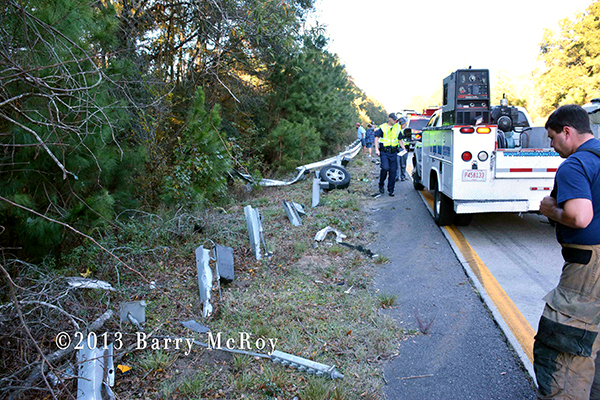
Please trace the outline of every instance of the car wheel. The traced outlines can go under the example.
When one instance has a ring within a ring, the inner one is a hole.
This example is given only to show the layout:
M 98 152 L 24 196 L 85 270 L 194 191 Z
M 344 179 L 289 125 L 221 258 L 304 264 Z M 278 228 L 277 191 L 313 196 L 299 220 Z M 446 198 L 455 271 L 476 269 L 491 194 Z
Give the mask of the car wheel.
M 453 207 L 453 201 L 439 190 L 436 182 L 434 190 L 434 202 L 433 206 L 434 218 L 435 223 L 439 226 L 446 226 L 452 224 L 455 216 L 455 213 Z
M 319 171 L 319 175 L 320 179 L 328 183 L 329 183 L 329 189 L 343 189 L 348 187 L 350 183 L 350 175 L 348 171 L 342 167 L 334 165 L 330 165 L 323 168 Z

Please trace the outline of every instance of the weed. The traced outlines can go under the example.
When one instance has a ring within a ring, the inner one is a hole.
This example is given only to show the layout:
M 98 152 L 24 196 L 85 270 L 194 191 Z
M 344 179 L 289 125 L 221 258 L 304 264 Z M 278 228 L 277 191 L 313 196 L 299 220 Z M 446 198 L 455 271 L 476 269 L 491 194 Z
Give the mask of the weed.
M 392 308 L 396 300 L 396 296 L 394 295 L 385 295 L 385 294 L 379 296 L 379 304 L 380 308 Z
M 154 351 L 149 354 L 143 359 L 139 363 L 140 368 L 145 371 L 152 371 L 164 369 L 169 366 L 173 362 L 173 358 L 167 354 L 164 350 L 157 350 L 159 351 Z
M 414 315 L 418 325 L 419 329 L 420 332 L 425 335 L 428 334 L 435 320 L 435 318 L 430 319 L 426 320 L 423 319 L 419 316 L 417 311 L 415 311 Z
M 193 378 L 184 380 L 178 388 L 178 390 L 181 394 L 191 396 L 200 396 L 205 393 L 216 388 L 216 382 L 211 376 L 208 372 L 203 372 L 196 374 Z
M 332 255 L 336 256 L 344 252 L 346 248 L 341 246 L 337 244 L 335 244 L 328 249 L 328 250 Z
M 380 265 L 385 264 L 389 262 L 389 258 L 386 257 L 381 255 L 378 255 L 375 259 L 375 263 Z
M 234 371 L 239 372 L 245 371 L 249 366 L 253 359 L 249 356 L 245 355 L 236 354 L 233 359 L 233 361 L 232 366 Z

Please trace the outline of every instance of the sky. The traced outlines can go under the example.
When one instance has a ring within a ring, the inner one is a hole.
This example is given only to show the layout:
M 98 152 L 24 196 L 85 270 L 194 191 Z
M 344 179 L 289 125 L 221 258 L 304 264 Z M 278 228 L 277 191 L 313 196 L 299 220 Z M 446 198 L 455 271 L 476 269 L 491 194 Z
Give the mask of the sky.
M 506 76 L 521 76 L 534 70 L 544 29 L 559 31 L 559 21 L 565 18 L 575 19 L 577 13 L 584 12 L 594 0 L 506 0 L 500 1 L 478 0 L 430 0 L 426 1 L 388 0 L 317 0 L 314 18 L 326 28 L 330 41 L 327 50 L 337 54 L 358 87 L 368 95 L 380 101 L 389 112 L 407 108 L 413 96 L 429 96 L 442 86 L 442 80 L 453 71 L 471 66 L 475 69 L 490 69 L 490 81 L 494 83 L 494 74 L 501 72 Z

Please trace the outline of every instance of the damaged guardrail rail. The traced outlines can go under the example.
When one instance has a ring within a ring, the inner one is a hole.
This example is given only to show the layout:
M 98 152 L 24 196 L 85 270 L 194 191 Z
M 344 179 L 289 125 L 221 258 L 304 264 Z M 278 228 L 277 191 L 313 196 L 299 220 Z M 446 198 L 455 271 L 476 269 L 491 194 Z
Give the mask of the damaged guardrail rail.
M 293 184 L 300 180 L 311 171 L 321 169 L 327 166 L 332 165 L 342 166 L 346 162 L 354 158 L 359 152 L 362 146 L 361 141 L 357 140 L 348 146 L 346 150 L 335 156 L 316 162 L 296 167 L 297 175 L 292 180 L 286 181 L 267 179 L 261 179 L 258 183 L 253 179 L 251 175 L 242 173 L 238 171 L 234 170 L 236 174 L 245 180 L 253 184 L 256 183 L 261 186 L 284 186 Z

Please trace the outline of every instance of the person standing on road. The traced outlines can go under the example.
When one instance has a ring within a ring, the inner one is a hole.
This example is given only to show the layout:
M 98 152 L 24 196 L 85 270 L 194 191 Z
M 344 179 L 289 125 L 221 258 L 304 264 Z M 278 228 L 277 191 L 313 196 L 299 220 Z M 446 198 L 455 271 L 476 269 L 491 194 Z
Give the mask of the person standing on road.
M 379 185 L 379 192 L 384 194 L 384 186 L 386 178 L 388 179 L 388 195 L 394 197 L 395 182 L 395 178 L 398 166 L 398 159 L 397 154 L 399 150 L 405 148 L 403 143 L 400 139 L 402 135 L 402 130 L 395 113 L 389 114 L 387 123 L 381 124 L 375 132 L 375 149 L 376 155 L 380 156 L 380 168 L 381 166 Z
M 399 167 L 396 174 L 396 180 L 407 181 L 406 164 L 407 166 L 408 152 L 405 144 L 403 149 L 398 154 L 398 159 Z M 408 119 L 404 117 L 400 117 L 399 123 L 401 127 L 402 135 L 400 141 L 404 143 L 402 139 L 404 130 L 408 122 Z M 404 153 L 401 155 L 399 154 Z
M 359 141 L 360 139 L 363 149 L 363 154 L 366 154 L 366 149 L 365 136 L 366 132 L 364 128 L 359 121 L 356 123 L 357 133 L 357 137 Z
M 372 157 L 372 150 L 374 143 L 375 138 L 374 133 L 374 129 L 372 124 L 368 124 L 365 136 L 365 144 L 368 151 L 368 157 Z
M 538 395 L 539 399 L 600 399 L 600 357 L 597 357 L 600 346 L 599 324 L 600 320 L 600 141 L 593 137 L 587 112 L 578 105 L 565 105 L 554 111 L 547 120 L 545 127 L 551 140 L 551 145 L 565 160 L 556 171 L 555 186 L 551 195 L 544 198 L 540 205 L 540 212 L 556 223 L 556 237 L 561 246 L 564 263 L 558 286 L 544 297 L 546 303 L 539 325 L 534 345 L 534 367 L 539 390 Z

